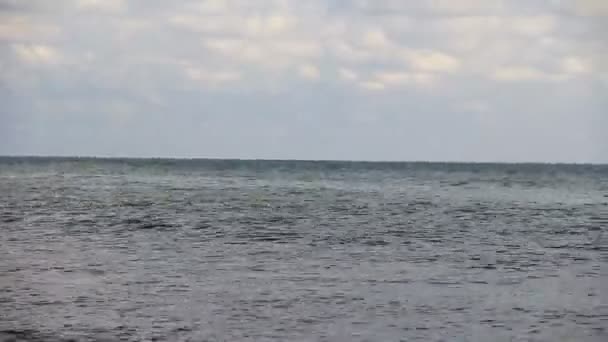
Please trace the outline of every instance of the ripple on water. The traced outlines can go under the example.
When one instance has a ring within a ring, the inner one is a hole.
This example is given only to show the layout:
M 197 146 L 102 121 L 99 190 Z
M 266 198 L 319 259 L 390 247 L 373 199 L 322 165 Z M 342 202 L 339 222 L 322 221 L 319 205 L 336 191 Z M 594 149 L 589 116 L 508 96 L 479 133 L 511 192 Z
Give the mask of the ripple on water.
M 93 168 L 78 168 L 79 160 L 64 164 L 35 164 L 30 171 L 6 174 L 10 168 L 0 157 L 0 189 L 4 196 L 0 208 L 0 301 L 3 311 L 0 321 L 0 341 L 83 341 L 292 340 L 363 341 L 368 340 L 605 341 L 608 310 L 601 303 L 607 259 L 604 226 L 608 219 L 604 202 L 608 172 L 555 166 L 564 170 L 556 173 L 539 166 L 400 164 L 275 164 L 217 161 L 92 161 Z M 57 165 L 64 171 L 58 177 Z

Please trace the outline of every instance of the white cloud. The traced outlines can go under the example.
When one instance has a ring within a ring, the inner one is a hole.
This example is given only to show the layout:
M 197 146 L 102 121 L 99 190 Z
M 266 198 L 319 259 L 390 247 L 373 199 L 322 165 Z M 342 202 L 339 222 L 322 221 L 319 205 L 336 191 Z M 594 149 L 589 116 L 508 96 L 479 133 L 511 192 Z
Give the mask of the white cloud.
M 331 44 L 328 49 L 332 52 L 332 57 L 338 60 L 347 62 L 358 63 L 362 63 L 367 61 L 373 58 L 378 58 L 378 55 L 375 55 L 370 51 L 366 49 L 362 49 L 355 47 L 351 44 L 347 42 L 341 40 Z
M 561 63 L 561 67 L 563 71 L 569 74 L 581 74 L 586 73 L 590 71 L 590 66 L 588 62 L 581 58 L 577 57 L 570 56 L 562 59 Z
M 425 87 L 433 84 L 437 77 L 431 74 L 419 73 L 412 73 L 395 70 L 389 70 L 387 71 L 381 71 L 373 73 L 367 79 L 357 82 L 358 86 L 364 89 L 372 91 L 379 91 L 391 88 L 406 86 L 410 86 Z
M 123 11 L 126 7 L 126 2 L 123 0 L 76 0 L 77 7 L 81 9 L 88 10 L 100 11 L 109 12 L 118 12 Z
M 366 82 L 361 82 L 359 83 L 360 87 L 364 88 L 364 89 L 376 91 L 380 90 L 384 90 L 386 86 L 382 83 L 377 81 L 364 81 Z
M 55 64 L 60 62 L 62 58 L 61 54 L 53 47 L 47 45 L 33 44 L 13 44 L 13 50 L 17 57 L 24 62 L 28 64 L 35 65 L 48 65 Z
M 236 62 L 249 64 L 266 69 L 283 70 L 289 66 L 296 65 L 305 61 L 318 58 L 320 56 L 322 49 L 316 42 L 308 40 L 262 40 L 240 39 L 218 39 L 207 39 L 204 44 L 210 51 L 230 60 Z
M 431 74 L 426 73 L 412 72 L 414 73 L 399 71 L 381 71 L 383 72 L 378 72 L 373 75 L 374 82 L 382 83 L 385 87 L 394 86 L 412 85 L 419 86 L 427 86 L 431 84 L 436 81 L 437 77 Z
M 505 67 L 501 67 L 495 70 L 492 76 L 495 80 L 500 81 L 504 81 L 508 82 L 515 81 L 544 81 L 557 80 L 562 77 L 559 75 L 553 75 L 541 70 L 535 68 L 530 66 L 507 66 Z
M 247 18 L 243 24 L 248 34 L 253 35 L 263 35 L 267 36 L 272 35 L 277 35 L 285 32 L 292 28 L 295 24 L 295 17 L 289 16 L 274 14 L 275 15 L 263 16 L 255 16 Z
M 581 15 L 590 16 L 608 16 L 608 1 L 604 0 L 575 0 L 575 8 L 577 13 Z
M 487 38 L 491 36 L 501 37 L 505 38 L 513 35 L 535 37 L 546 35 L 554 32 L 557 28 L 557 22 L 558 18 L 554 15 L 547 14 L 529 15 L 516 15 L 507 13 L 500 15 L 474 15 L 450 16 L 427 19 L 423 21 L 419 21 L 419 25 L 426 24 L 424 29 L 443 35 L 450 37 L 457 36 L 461 39 L 471 36 L 483 38 Z
M 314 58 L 319 56 L 322 51 L 322 47 L 317 43 L 313 41 L 309 40 L 300 40 L 294 39 L 292 40 L 278 41 L 267 43 L 271 50 L 275 51 L 277 53 L 299 58 Z
M 207 1 L 198 2 L 193 6 L 193 10 L 203 13 L 208 14 L 213 14 L 224 13 L 230 10 L 228 3 L 228 1 L 224 0 L 205 0 Z
M 494 13 L 503 11 L 506 9 L 505 4 L 502 0 L 456 0 L 458 1 L 450 0 L 435 0 L 429 1 L 427 0 L 426 2 L 431 10 L 442 13 L 456 14 L 485 13 L 491 12 Z
M 60 31 L 56 26 L 32 20 L 31 18 L 23 16 L 16 16 L 2 15 L 0 12 L 0 41 L 11 41 L 15 42 L 34 41 L 40 41 L 56 37 Z
M 276 37 L 287 33 L 296 27 L 296 17 L 291 15 L 282 14 L 260 15 L 249 15 L 229 12 L 227 11 L 214 15 L 196 15 L 191 13 L 174 15 L 169 18 L 169 23 L 177 27 L 195 32 L 208 33 L 217 33 L 226 36 L 267 37 Z
M 515 32 L 520 34 L 532 36 L 540 36 L 549 34 L 554 30 L 557 24 L 554 16 L 546 15 L 540 15 L 536 16 L 530 16 L 508 17 L 504 18 L 503 21 L 504 29 L 511 29 Z
M 437 81 L 437 76 L 433 74 L 425 73 L 415 73 L 413 76 L 413 80 L 416 84 L 426 86 L 426 85 L 430 85 Z
M 112 20 L 114 42 L 123 47 L 146 32 L 155 30 L 154 20 L 160 20 L 191 33 L 180 36 L 189 42 L 189 47 L 176 43 L 178 53 L 184 53 L 191 61 L 197 54 L 200 62 L 218 66 L 218 70 L 244 70 L 251 72 L 273 72 L 272 82 L 286 82 L 290 77 L 282 77 L 294 70 L 301 77 L 312 79 L 320 77 L 317 65 L 347 65 L 348 69 L 338 67 L 327 75 L 343 81 L 363 83 L 381 83 L 384 88 L 404 84 L 420 86 L 433 84 L 441 80 L 440 74 L 481 75 L 494 80 L 520 80 L 559 79 L 569 75 L 590 75 L 591 58 L 582 51 L 576 54 L 576 60 L 567 56 L 572 54 L 557 34 L 559 17 L 556 13 L 514 12 L 507 1 L 462 0 L 458 2 L 437 0 L 409 3 L 398 1 L 368 1 L 359 8 L 387 8 L 395 10 L 375 13 L 380 17 L 349 15 L 334 15 L 326 11 L 327 4 L 320 2 L 303 3 L 296 1 L 280 0 L 261 3 L 244 1 L 209 0 L 183 2 L 153 20 L 129 15 Z M 131 4 L 123 0 L 73 0 L 76 8 L 121 11 Z M 238 79 L 246 83 L 248 78 L 236 77 L 232 72 L 215 74 L 204 68 L 205 72 L 189 72 L 194 78 L 212 80 L 216 83 L 232 84 Z M 42 63 L 45 51 L 21 51 L 22 59 Z M 533 67 L 541 61 L 558 68 L 551 73 L 539 71 Z M 149 58 L 135 50 L 129 63 Z M 16 25 L 0 25 L 0 34 L 11 31 Z M 410 15 L 409 9 L 426 13 L 422 18 Z M 163 35 L 181 35 L 168 29 Z M 504 69 L 503 65 L 514 65 L 518 67 Z M 312 72 L 308 64 L 316 68 L 317 73 Z M 415 38 L 418 32 L 423 33 L 422 38 Z M 524 56 L 520 52 L 523 48 L 528 52 Z M 170 50 L 159 54 L 171 55 Z M 383 69 L 396 71 L 374 72 Z M 547 41 L 559 42 L 546 45 Z
M 430 72 L 454 72 L 460 68 L 461 63 L 457 58 L 441 52 L 433 51 L 426 51 L 406 51 L 405 56 L 411 67 L 416 70 Z
M 344 68 L 339 68 L 338 70 L 338 74 L 341 79 L 347 81 L 354 81 L 358 79 L 358 74 L 354 71 L 352 69 Z
M 321 76 L 319 69 L 314 65 L 310 64 L 303 64 L 298 67 L 298 72 L 299 76 L 305 79 L 310 80 L 318 80 Z
M 367 48 L 373 49 L 380 48 L 386 48 L 391 44 L 389 40 L 381 29 L 376 28 L 368 31 L 364 34 L 362 39 L 363 45 Z
M 538 113 L 538 121 L 556 120 L 559 111 L 564 111 L 561 134 L 573 128 L 569 118 L 599 129 L 604 121 L 588 124 L 581 113 L 572 116 L 572 108 L 587 104 L 585 112 L 602 119 L 603 89 L 607 84 L 608 52 L 603 31 L 608 1 L 574 0 L 526 1 L 456 0 L 357 0 L 335 1 L 313 0 L 182 0 L 171 2 L 140 0 L 100 0 L 30 1 L 10 0 L 11 10 L 0 13 L 0 82 L 24 98 L 53 98 L 52 86 L 60 87 L 83 106 L 72 111 L 86 113 L 88 108 L 96 108 L 89 98 L 118 98 L 134 106 L 112 108 L 106 115 L 134 112 L 139 123 L 139 115 L 174 106 L 181 119 L 162 122 L 163 127 L 194 120 L 189 114 L 201 101 L 217 108 L 217 123 L 228 109 L 245 120 L 272 101 L 290 104 L 292 99 L 308 99 L 302 113 L 314 112 L 326 132 L 346 132 L 352 127 L 340 128 L 341 112 L 366 122 L 376 116 L 379 132 L 369 141 L 389 141 L 392 129 L 399 123 L 397 116 L 409 107 L 425 109 L 411 112 L 409 122 L 423 125 L 414 131 L 430 130 L 455 141 L 474 128 L 492 127 L 487 137 L 520 128 L 512 113 Z M 296 113 L 282 117 L 280 124 L 300 132 Z M 327 94 L 351 97 L 352 101 L 319 102 L 314 99 Z M 4 106 L 28 109 L 27 100 L 9 99 Z M 446 121 L 445 131 L 426 118 L 427 112 Z M 354 151 L 355 138 L 337 156 Z M 541 98 L 547 87 L 557 95 L 549 100 Z M 439 145 L 433 157 L 449 156 Z M 379 159 L 375 152 L 390 151 L 389 144 L 369 154 Z M 506 150 L 513 152 L 512 139 L 505 139 Z M 483 148 L 461 143 L 465 151 Z M 532 139 L 520 144 L 525 154 Z M 374 96 L 359 96 L 366 91 L 378 91 Z M 492 158 L 500 148 L 487 148 Z M 531 95 L 540 99 L 531 104 L 526 99 Z M 409 155 L 397 153 L 388 157 L 405 158 Z M 449 114 L 468 115 L 469 121 Z M 406 139 L 404 134 L 394 134 L 396 140 Z M 295 85 L 308 82 L 305 91 Z M 460 141 L 473 141 L 476 137 L 464 137 Z M 45 112 L 44 105 L 31 112 Z M 86 115 L 78 116 L 89 126 Z M 226 119 L 226 129 L 235 123 Z M 297 149 L 306 143 L 285 147 Z M 306 134 L 295 134 L 291 142 Z M 268 150 L 258 144 L 256 150 Z M 265 120 L 267 115 L 251 121 Z M 462 152 L 474 157 L 475 152 Z
M 389 84 L 402 84 L 411 82 L 412 78 L 411 74 L 404 72 L 380 72 L 375 74 L 375 79 L 379 82 L 386 85 Z
M 210 70 L 191 66 L 187 66 L 184 71 L 189 78 L 195 81 L 199 81 L 211 85 L 218 85 L 224 83 L 228 83 L 237 81 L 241 79 L 241 75 L 238 71 L 230 70 Z

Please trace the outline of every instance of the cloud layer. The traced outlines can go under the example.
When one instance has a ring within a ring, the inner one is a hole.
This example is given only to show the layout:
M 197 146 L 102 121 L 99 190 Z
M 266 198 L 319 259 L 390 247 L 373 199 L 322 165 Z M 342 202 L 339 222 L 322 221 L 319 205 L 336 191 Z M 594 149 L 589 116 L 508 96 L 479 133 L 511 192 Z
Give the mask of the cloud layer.
M 292 0 L 180 0 L 172 2 L 153 0 L 95 0 L 33 1 L 0 0 L 0 150 L 0 154 L 53 154 L 204 157 L 336 159 L 608 162 L 608 44 L 606 40 L 608 8 L 602 0 L 543 1 L 433 0 L 420 1 L 364 0 L 300 1 Z

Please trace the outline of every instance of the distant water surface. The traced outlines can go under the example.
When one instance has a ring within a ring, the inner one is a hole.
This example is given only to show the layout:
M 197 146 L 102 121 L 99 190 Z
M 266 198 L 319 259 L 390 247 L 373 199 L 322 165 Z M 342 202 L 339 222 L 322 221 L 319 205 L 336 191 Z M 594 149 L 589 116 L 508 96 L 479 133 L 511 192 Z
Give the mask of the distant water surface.
M 80 159 L 70 158 L 3 158 L 0 164 L 0 340 L 45 341 L 399 341 L 608 341 L 608 166 L 574 165 L 313 162 L 293 161 Z

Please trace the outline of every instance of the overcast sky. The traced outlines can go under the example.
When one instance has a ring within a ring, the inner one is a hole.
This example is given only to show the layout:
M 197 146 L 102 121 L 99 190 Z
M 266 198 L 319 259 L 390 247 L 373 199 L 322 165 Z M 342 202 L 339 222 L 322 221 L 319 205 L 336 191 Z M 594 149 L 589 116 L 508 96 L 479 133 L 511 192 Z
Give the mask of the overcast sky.
M 0 154 L 323 159 L 483 161 L 608 162 L 608 1 L 604 0 L 306 0 L 62 0 L 0 0 Z

